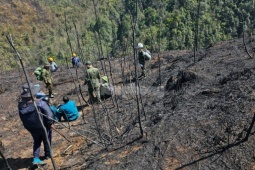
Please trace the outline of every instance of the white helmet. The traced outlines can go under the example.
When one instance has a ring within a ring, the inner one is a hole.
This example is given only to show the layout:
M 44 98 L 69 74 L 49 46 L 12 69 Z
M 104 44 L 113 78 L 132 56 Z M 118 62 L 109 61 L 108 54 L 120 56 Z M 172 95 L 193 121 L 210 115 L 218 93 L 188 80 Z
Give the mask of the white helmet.
M 135 48 L 139 49 L 143 48 L 143 44 L 142 43 L 138 43 L 137 47 Z

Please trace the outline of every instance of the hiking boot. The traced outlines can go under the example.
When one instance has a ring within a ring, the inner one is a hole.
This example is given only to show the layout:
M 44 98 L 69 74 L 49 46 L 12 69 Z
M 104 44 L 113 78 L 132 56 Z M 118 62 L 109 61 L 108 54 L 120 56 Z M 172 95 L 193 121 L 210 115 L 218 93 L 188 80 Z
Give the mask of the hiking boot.
M 54 98 L 54 95 L 52 94 L 51 93 L 50 98 Z
M 42 160 L 46 160 L 50 158 L 51 158 L 51 153 L 53 157 L 53 150 L 50 151 L 46 150 L 45 149 L 45 153 L 43 157 L 42 156 Z M 60 120 L 59 119 L 59 121 L 60 121 Z
M 42 160 L 46 160 L 50 159 L 50 156 L 48 155 L 46 155 L 42 157 Z
M 33 162 L 31 162 L 35 165 L 46 165 L 46 163 L 41 160 L 40 159 L 35 157 L 34 159 L 33 157 Z

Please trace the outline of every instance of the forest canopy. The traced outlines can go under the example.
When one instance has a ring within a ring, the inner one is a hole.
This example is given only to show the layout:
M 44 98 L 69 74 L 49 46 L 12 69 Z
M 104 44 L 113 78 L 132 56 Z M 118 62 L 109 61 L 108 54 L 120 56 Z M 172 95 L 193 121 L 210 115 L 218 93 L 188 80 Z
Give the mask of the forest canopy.
M 131 53 L 135 43 L 142 42 L 151 52 L 156 53 L 160 51 L 194 49 L 195 37 L 197 33 L 197 48 L 205 48 L 216 42 L 242 37 L 243 32 L 248 36 L 254 35 L 254 26 L 255 6 L 254 1 L 226 0 L 160 0 L 156 1 L 150 0 L 142 0 L 138 1 L 132 0 L 63 0 L 59 1 L 53 0 L 16 0 L 14 1 L 5 1 L 0 4 L 1 21 L 0 26 L 2 35 L 0 39 L 1 47 L 0 51 L 1 57 L 1 71 L 9 70 L 13 68 L 19 67 L 17 60 L 10 47 L 6 39 L 6 35 L 12 35 L 15 44 L 27 66 L 33 66 L 42 64 L 49 56 L 53 56 L 58 63 L 65 62 L 65 59 L 70 57 L 71 52 L 74 51 L 79 55 L 84 55 L 85 59 L 95 60 L 101 57 L 120 57 Z

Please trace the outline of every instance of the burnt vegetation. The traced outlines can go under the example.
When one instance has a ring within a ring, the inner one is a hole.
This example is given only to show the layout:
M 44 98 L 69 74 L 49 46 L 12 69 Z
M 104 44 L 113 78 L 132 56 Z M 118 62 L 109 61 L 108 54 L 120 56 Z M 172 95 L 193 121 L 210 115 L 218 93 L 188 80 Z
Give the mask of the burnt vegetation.
M 65 1 L 38 0 L 33 2 L 27 1 L 3 2 L 1 13 L 5 16 L 0 27 L 2 28 L 1 51 L 3 62 L 1 62 L 0 77 L 0 116 L 1 120 L 0 129 L 0 169 L 37 169 L 31 165 L 32 151 L 32 140 L 19 119 L 17 107 L 22 86 L 26 79 L 41 85 L 42 92 L 46 92 L 43 82 L 38 82 L 33 74 L 36 65 L 44 63 L 48 56 L 54 56 L 60 67 L 58 71 L 53 74 L 56 97 L 50 101 L 56 105 L 62 103 L 62 96 L 67 95 L 77 103 L 81 116 L 76 122 L 55 122 L 52 147 L 53 151 L 52 162 L 47 161 L 47 165 L 39 169 L 60 169 L 64 170 L 75 169 L 182 169 L 255 169 L 254 156 L 255 111 L 254 104 L 255 97 L 254 56 L 255 43 L 253 35 L 254 26 L 253 3 L 249 1 L 240 2 L 228 1 L 213 1 L 192 3 L 175 1 L 111 1 Z M 83 85 L 86 68 L 82 65 L 88 60 L 92 60 L 95 67 L 99 68 L 102 75 L 107 75 L 114 88 L 114 95 L 99 104 L 88 105 L 87 87 Z M 138 40 L 144 43 L 151 51 L 153 56 L 147 67 L 148 76 L 141 80 L 136 79 L 141 71 L 138 65 L 137 55 L 133 47 Z M 69 55 L 75 51 L 81 59 L 81 68 L 70 68 Z M 5 41 L 6 36 L 11 48 Z M 14 35 L 14 44 L 10 35 Z M 241 39 L 225 40 L 243 37 Z
M 196 55 L 198 60 L 194 63 L 192 56 L 193 51 L 171 51 L 160 54 L 160 61 L 155 55 L 148 65 L 148 76 L 141 81 L 133 81 L 134 70 L 133 57 L 127 56 L 118 59 L 110 58 L 96 62 L 95 66 L 105 71 L 114 87 L 115 94 L 110 98 L 104 100 L 102 104 L 94 104 L 89 106 L 81 99 L 81 94 L 87 97 L 87 88 L 82 85 L 80 94 L 77 84 L 83 82 L 84 68 L 74 69 L 69 69 L 62 64 L 60 71 L 54 73 L 55 88 L 58 93 L 56 98 L 51 102 L 60 103 L 62 95 L 68 94 L 70 98 L 75 99 L 82 114 L 77 122 L 65 122 L 55 123 L 55 127 L 64 134 L 68 141 L 54 132 L 53 141 L 54 158 L 58 169 L 184 169 L 254 169 L 254 123 L 255 119 L 254 110 L 254 86 L 255 79 L 254 60 L 248 56 L 242 45 L 242 38 L 230 41 L 219 42 L 204 50 L 199 50 Z M 24 81 L 24 75 L 16 70 L 5 74 L 1 76 L 2 87 L 1 98 L 6 99 L 1 101 L 1 139 L 5 146 L 5 153 L 1 150 L 1 154 L 12 169 L 18 169 L 27 168 L 30 164 L 32 141 L 19 120 L 16 106 L 21 86 Z M 30 80 L 36 82 L 35 77 L 30 74 L 33 68 L 26 68 Z M 255 41 L 248 41 L 246 49 L 252 49 Z M 52 169 L 51 163 L 49 162 L 45 169 Z M 0 164 L 3 170 L 5 165 Z M 1 163 L 5 162 L 2 157 Z M 45 90 L 41 83 L 43 92 Z M 159 65 L 161 70 L 159 75 Z M 73 146 L 69 147 L 71 142 Z

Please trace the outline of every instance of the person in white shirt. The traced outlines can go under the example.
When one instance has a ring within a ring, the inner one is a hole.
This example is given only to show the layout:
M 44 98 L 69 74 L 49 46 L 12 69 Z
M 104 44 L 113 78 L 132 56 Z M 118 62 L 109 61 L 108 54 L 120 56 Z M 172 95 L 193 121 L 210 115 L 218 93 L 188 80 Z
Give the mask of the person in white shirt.
M 56 63 L 54 62 L 52 57 L 49 57 L 48 60 L 50 64 L 50 68 L 51 72 L 56 72 L 58 69 L 58 67 Z

